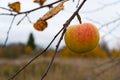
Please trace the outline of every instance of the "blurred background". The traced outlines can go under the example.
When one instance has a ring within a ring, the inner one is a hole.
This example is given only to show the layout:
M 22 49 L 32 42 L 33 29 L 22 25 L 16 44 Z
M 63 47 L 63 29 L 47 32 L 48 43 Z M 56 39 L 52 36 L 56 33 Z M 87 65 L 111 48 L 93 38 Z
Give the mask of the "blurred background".
M 119 60 L 120 54 L 120 9 L 119 11 L 120 4 L 120 0 L 87 0 L 79 12 L 82 22 L 89 22 L 95 24 L 99 30 L 100 34 L 100 39 L 99 44 L 93 51 L 87 52 L 83 54 L 77 54 L 71 51 L 65 46 L 64 39 L 62 41 L 59 47 L 56 59 L 51 67 L 50 71 L 45 79 L 46 80 L 80 80 L 119 80 L 120 76 L 119 74 L 120 58 Z M 10 15 L 11 13 L 10 9 L 7 5 L 14 2 L 16 2 L 16 0 L 0 0 L 0 80 L 5 80 L 13 74 L 22 66 L 26 63 L 33 57 L 40 53 L 37 51 L 43 51 L 49 44 L 53 39 L 55 35 L 59 32 L 63 25 L 75 11 L 79 5 L 83 0 L 70 0 L 64 3 L 64 9 L 61 11 L 56 15 L 48 20 L 47 21 L 48 25 L 46 29 L 43 31 L 38 31 L 34 29 L 33 24 L 41 17 L 47 12 L 48 12 L 50 7 L 46 6 L 48 7 L 41 8 L 30 13 L 24 18 L 25 14 L 21 14 L 16 16 L 14 20 L 12 26 L 11 24 L 14 16 Z M 36 60 L 15 79 L 16 80 L 39 80 L 46 67 L 54 53 L 61 34 L 54 40 L 54 41 L 46 52 L 41 57 Z M 35 0 L 18 0 L 21 4 L 21 8 L 20 12 L 23 12 L 31 10 L 48 4 L 53 3 L 58 0 L 46 0 L 43 5 L 39 5 L 38 3 L 34 3 Z M 70 24 L 79 24 L 79 20 L 75 17 Z M 52 7 L 57 6 L 57 2 L 56 4 L 52 5 Z M 5 40 L 6 42 L 6 46 L 4 46 Z

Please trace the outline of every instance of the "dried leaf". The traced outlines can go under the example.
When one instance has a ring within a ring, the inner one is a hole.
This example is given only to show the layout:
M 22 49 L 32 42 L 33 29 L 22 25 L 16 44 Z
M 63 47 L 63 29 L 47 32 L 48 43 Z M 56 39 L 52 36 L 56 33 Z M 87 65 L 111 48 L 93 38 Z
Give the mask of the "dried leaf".
M 38 3 L 39 1 L 40 0 L 35 0 L 32 2 Z
M 37 20 L 38 21 L 34 23 L 34 28 L 37 30 L 42 31 L 47 27 L 47 23 L 44 19 L 43 21 L 41 18 Z
M 43 5 L 44 4 L 46 0 L 34 0 L 35 3 L 40 3 L 38 4 Z
M 12 10 L 13 8 L 13 11 L 18 12 L 20 12 L 20 2 L 15 2 L 8 5 Z
M 46 20 L 54 16 L 55 15 L 64 8 L 64 4 L 63 6 L 64 2 L 68 1 L 66 0 L 61 1 L 57 6 L 56 6 L 51 9 L 44 15 L 43 15 L 42 19 L 45 20 Z
M 40 0 L 39 3 L 41 5 L 43 5 L 44 4 L 46 0 Z

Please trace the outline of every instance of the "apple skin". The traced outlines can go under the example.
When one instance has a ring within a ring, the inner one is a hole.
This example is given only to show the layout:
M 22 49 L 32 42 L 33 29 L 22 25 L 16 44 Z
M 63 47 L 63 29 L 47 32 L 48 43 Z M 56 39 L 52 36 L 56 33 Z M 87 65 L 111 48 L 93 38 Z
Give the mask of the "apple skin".
M 78 53 L 82 53 L 87 52 L 92 50 L 98 45 L 99 41 L 99 32 L 95 25 L 94 25 L 90 23 L 81 23 L 83 24 L 73 25 L 69 26 L 66 31 L 64 37 L 65 42 L 67 47 L 72 51 Z

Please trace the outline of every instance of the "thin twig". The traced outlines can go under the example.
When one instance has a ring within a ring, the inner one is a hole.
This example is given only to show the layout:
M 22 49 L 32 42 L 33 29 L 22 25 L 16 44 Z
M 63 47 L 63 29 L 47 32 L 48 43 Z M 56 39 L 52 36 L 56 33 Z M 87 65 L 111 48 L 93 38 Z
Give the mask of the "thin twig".
M 5 8 L 4 7 L 0 7 L 0 9 L 6 10 L 11 12 L 13 10 Z
M 20 24 L 27 15 L 26 13 L 19 21 L 17 24 L 18 26 Z
M 94 13 L 98 11 L 102 10 L 107 7 L 118 4 L 120 3 L 120 0 L 117 0 L 117 1 L 110 3 L 106 4 L 102 4 L 101 7 L 93 9 L 93 10 L 84 11 L 81 13 L 89 13 L 87 14 L 91 13 Z
M 27 13 L 26 15 L 27 19 L 29 22 L 29 23 L 33 23 L 32 22 L 29 17 Z
M 78 0 L 76 8 L 79 6 L 80 0 Z
M 43 80 L 47 74 L 55 58 L 57 54 L 59 46 L 63 38 L 64 32 L 65 34 L 65 28 L 59 40 L 57 46 L 56 44 L 56 48 L 53 56 L 49 64 L 48 65 L 48 66 L 42 76 L 40 80 Z
M 38 51 L 35 53 L 38 53 L 35 57 L 34 57 L 26 64 L 21 68 L 13 75 L 7 80 L 12 80 L 13 79 L 22 71 L 29 65 L 36 59 L 40 56 L 45 53 L 54 41 L 64 28 L 62 28 L 54 37 L 50 43 L 48 45 L 42 52 Z M 39 52 L 40 52 L 41 53 L 39 53 Z
M 120 64 L 120 58 L 119 58 L 116 63 L 115 63 L 108 67 L 103 70 L 100 70 L 102 71 L 95 75 L 97 76 L 93 77 L 96 78 L 100 76 L 108 70 L 112 69 L 114 67 L 119 64 Z
M 25 18 L 26 17 L 30 24 L 31 23 L 33 22 L 29 19 L 27 12 L 19 21 L 17 24 L 18 26 Z
M 4 46 L 6 46 L 9 36 L 10 31 L 11 29 L 16 16 L 14 16 L 9 27 L 8 32 L 7 30 L 7 34 L 4 44 Z
M 27 17 L 30 23 L 29 17 L 26 15 L 29 13 L 42 8 L 47 7 L 48 7 L 57 3 L 63 0 L 59 0 L 57 1 L 56 1 L 50 4 L 46 5 L 33 9 L 23 12 L 15 13 L 11 13 L 12 11 L 13 10 L 1 7 L 0 8 L 5 10 L 10 11 L 10 14 L 6 13 L 1 13 L 0 15 L 4 15 L 13 16 L 13 18 L 9 28 L 7 34 L 4 44 L 4 46 L 5 46 L 8 40 L 10 31 L 14 20 L 16 16 L 22 14 L 27 14 L 16 24 L 19 25 L 23 19 L 27 16 Z
M 5 13 L 1 13 L 0 15 L 7 15 L 16 16 L 21 14 L 25 14 L 33 12 L 42 8 L 48 7 L 53 5 L 63 0 L 59 0 L 54 2 L 53 3 L 42 6 L 26 11 L 17 13 L 10 13 L 11 14 Z M 8 10 L 11 12 L 11 8 L 10 10 L 8 9 L 7 9 Z

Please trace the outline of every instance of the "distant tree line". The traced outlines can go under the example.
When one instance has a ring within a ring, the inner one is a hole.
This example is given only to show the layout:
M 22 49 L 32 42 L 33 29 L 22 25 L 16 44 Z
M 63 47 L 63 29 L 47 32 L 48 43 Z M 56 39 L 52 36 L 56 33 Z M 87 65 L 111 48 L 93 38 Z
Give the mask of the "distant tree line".
M 58 53 L 58 57 L 70 58 L 73 57 L 71 58 L 76 57 L 95 58 L 102 58 L 115 57 L 119 57 L 120 55 L 120 50 L 115 49 L 111 50 L 109 49 L 106 42 L 104 41 L 99 45 L 98 45 L 96 49 L 92 51 L 86 53 L 76 54 L 77 53 L 70 51 L 65 45 L 63 48 L 59 49 Z M 13 44 L 7 45 L 5 48 L 2 44 L 0 47 L 0 58 L 16 58 L 26 55 L 33 54 L 33 55 L 35 54 L 34 51 L 38 50 L 36 49 L 37 47 L 35 43 L 35 41 L 34 36 L 31 32 L 30 35 L 29 35 L 27 43 L 25 44 L 20 43 L 16 44 Z M 46 54 L 42 56 L 46 57 L 50 57 L 53 56 L 54 52 L 54 49 L 50 48 L 47 52 L 46 50 Z M 41 48 L 38 49 L 41 50 L 41 51 L 45 49 L 41 47 Z

